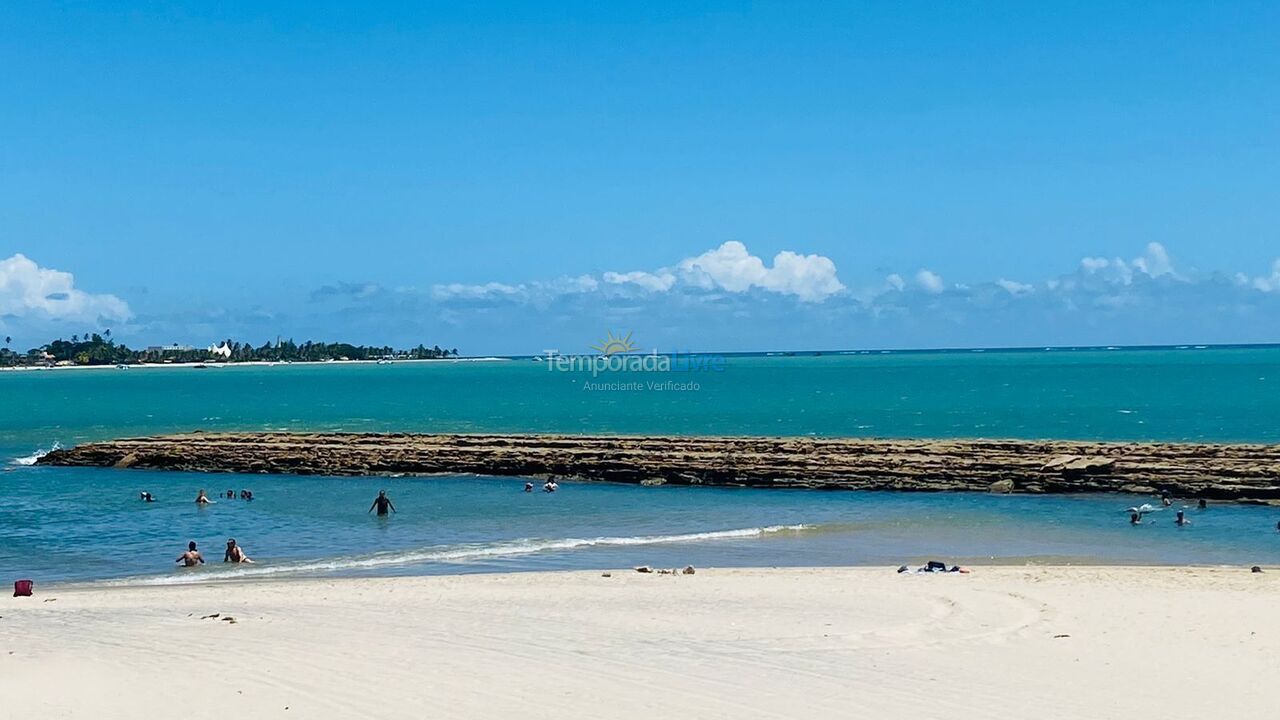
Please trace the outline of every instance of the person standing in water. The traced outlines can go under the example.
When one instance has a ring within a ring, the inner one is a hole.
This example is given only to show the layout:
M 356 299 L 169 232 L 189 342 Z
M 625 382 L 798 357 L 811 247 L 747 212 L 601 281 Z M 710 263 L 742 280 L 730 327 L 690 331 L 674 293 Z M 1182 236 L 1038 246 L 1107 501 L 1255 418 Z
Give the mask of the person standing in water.
M 394 505 L 387 496 L 385 490 L 381 490 L 371 506 L 368 512 L 373 512 L 376 508 L 378 516 L 388 516 L 388 510 L 393 513 L 396 512 Z
M 1182 509 L 1176 512 L 1175 524 L 1179 526 L 1189 525 L 1191 521 L 1185 517 L 1185 513 Z
M 197 549 L 197 544 L 192 540 L 188 545 L 188 550 L 178 557 L 175 562 L 183 564 L 184 567 L 193 567 L 199 564 L 206 563 L 201 554 Z
M 197 497 L 194 502 L 199 505 L 203 505 L 214 504 L 208 497 L 204 489 L 199 489 Z
M 254 561 L 245 554 L 242 548 L 238 546 L 235 539 L 228 539 L 223 562 L 252 564 Z

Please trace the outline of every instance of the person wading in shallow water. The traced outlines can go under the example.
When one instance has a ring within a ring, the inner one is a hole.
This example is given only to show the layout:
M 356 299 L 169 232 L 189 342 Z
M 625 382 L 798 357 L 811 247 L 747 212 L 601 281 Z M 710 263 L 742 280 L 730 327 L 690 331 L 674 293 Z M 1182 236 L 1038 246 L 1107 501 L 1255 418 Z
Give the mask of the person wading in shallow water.
M 228 539 L 223 562 L 252 564 L 253 560 L 248 557 L 234 539 Z
M 188 545 L 188 550 L 177 558 L 175 562 L 183 564 L 184 567 L 191 567 L 206 563 L 201 554 L 197 549 L 197 544 L 192 540 Z
M 392 502 L 386 495 L 386 490 L 382 490 L 375 499 L 368 512 L 373 512 L 376 508 L 378 516 L 387 516 L 389 511 L 393 513 L 397 512 Z

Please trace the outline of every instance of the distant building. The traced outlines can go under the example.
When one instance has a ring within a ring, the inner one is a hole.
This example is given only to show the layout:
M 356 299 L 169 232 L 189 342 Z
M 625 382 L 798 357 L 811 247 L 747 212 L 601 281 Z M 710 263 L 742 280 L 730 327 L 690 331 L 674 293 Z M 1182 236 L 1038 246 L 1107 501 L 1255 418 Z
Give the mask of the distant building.
M 230 359 L 232 355 L 232 348 L 224 342 L 223 342 L 215 346 L 212 345 L 207 348 L 207 352 L 216 357 L 220 357 L 224 359 Z
M 162 354 L 167 353 L 173 353 L 190 352 L 196 349 L 192 346 L 175 344 L 165 346 L 150 346 L 147 348 L 147 352 L 152 353 L 158 353 Z

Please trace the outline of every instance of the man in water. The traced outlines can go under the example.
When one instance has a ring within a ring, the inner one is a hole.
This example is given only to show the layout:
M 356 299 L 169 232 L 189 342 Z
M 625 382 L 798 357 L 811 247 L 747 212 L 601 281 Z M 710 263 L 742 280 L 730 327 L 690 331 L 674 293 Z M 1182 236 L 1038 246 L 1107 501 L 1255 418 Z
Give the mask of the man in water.
M 1178 510 L 1176 514 L 1175 523 L 1179 526 L 1189 525 L 1191 521 L 1185 517 L 1185 512 L 1182 510 Z
M 543 487 L 544 492 L 550 493 L 555 492 L 558 488 L 558 484 L 553 480 L 548 480 Z
M 388 508 L 392 513 L 396 512 L 394 505 L 386 495 L 386 490 L 381 490 L 371 506 L 368 512 L 373 512 L 376 507 L 378 516 L 388 516 Z
M 151 493 L 147 491 L 142 491 L 140 494 L 140 499 L 145 502 L 154 502 L 155 500 Z
M 206 563 L 201 554 L 197 549 L 197 544 L 192 540 L 188 545 L 188 550 L 178 557 L 175 562 L 183 564 L 184 567 L 193 567 L 199 564 Z
M 1203 510 L 1207 509 L 1207 503 L 1206 499 L 1202 498 L 1198 500 L 1198 509 Z
M 533 492 L 534 488 L 534 484 L 531 482 L 526 482 L 524 486 L 524 492 L 529 493 Z
M 230 500 L 234 500 L 236 496 L 233 490 L 229 489 L 225 491 L 225 497 Z
M 244 552 L 242 548 L 238 546 L 235 539 L 228 539 L 223 562 L 252 564 L 253 560 L 248 557 Z
M 1142 524 L 1142 517 L 1140 513 L 1134 512 L 1130 514 L 1130 525 L 1138 525 Z
M 194 502 L 199 505 L 204 505 L 213 504 L 213 502 L 208 498 L 205 489 L 199 489 L 197 497 Z

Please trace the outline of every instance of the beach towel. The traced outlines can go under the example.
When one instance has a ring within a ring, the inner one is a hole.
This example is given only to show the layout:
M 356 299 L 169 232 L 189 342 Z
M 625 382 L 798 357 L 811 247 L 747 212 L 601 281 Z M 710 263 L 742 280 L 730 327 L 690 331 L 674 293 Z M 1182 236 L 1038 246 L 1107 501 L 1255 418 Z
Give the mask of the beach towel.
M 28 579 L 24 579 L 15 581 L 14 588 L 14 597 L 25 596 L 31 596 L 33 593 L 33 581 Z

